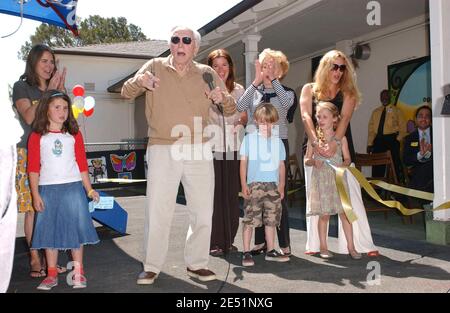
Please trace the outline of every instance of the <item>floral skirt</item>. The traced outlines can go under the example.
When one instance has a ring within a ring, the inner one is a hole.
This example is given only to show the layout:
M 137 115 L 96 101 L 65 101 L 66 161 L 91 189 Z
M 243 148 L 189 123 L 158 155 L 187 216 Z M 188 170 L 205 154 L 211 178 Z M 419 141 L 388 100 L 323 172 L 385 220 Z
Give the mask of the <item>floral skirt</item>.
M 29 182 L 27 170 L 27 149 L 23 148 L 17 148 L 17 158 L 16 177 L 16 181 L 17 203 L 18 211 L 22 213 L 33 211 L 31 191 L 30 190 Z

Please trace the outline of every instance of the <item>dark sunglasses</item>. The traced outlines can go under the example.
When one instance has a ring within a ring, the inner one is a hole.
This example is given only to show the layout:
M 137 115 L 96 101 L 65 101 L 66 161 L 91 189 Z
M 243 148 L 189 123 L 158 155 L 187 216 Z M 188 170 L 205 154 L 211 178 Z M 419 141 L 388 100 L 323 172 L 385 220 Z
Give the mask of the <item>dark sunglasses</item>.
M 181 38 L 177 36 L 173 36 L 175 37 L 171 37 L 171 43 L 176 44 L 178 44 L 180 42 L 180 38 L 183 43 L 184 44 L 188 45 L 192 43 L 192 38 L 188 37 L 183 37 Z
M 339 68 L 340 72 L 344 72 L 346 69 L 346 65 L 344 64 L 341 65 L 335 64 L 334 63 L 331 69 L 333 71 L 337 71 Z

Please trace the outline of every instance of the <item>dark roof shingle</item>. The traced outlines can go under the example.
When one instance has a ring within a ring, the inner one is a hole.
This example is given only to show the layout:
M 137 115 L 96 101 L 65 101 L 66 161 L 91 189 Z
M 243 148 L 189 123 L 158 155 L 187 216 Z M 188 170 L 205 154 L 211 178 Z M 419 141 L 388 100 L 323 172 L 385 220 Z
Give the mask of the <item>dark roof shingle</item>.
M 55 48 L 54 50 L 56 54 L 85 55 L 96 56 L 115 57 L 130 58 L 149 59 L 158 56 L 169 48 L 167 40 L 150 40 L 146 41 L 138 41 L 104 44 L 100 44 L 76 47 Z

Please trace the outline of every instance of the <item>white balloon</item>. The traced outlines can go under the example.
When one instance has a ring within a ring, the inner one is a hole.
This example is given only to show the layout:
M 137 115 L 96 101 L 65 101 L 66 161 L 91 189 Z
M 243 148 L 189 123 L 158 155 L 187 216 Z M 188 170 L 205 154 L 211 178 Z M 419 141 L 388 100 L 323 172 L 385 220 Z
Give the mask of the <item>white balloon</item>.
M 94 108 L 95 104 L 95 99 L 91 96 L 89 96 L 84 99 L 84 110 L 87 111 L 92 110 L 90 109 Z
M 83 108 L 85 104 L 84 98 L 81 96 L 77 96 L 75 97 L 74 97 L 73 101 L 73 105 L 75 105 L 79 110 L 83 110 Z

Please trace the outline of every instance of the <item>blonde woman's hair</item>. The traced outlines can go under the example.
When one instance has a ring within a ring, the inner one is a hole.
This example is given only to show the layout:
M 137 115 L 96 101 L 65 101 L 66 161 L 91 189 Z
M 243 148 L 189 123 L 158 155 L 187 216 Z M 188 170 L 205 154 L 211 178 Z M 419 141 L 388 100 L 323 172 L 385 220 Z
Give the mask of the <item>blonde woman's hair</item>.
M 361 100 L 361 96 L 356 83 L 356 74 L 354 68 L 352 64 L 344 53 L 340 51 L 336 50 L 331 50 L 324 55 L 320 61 L 319 65 L 314 76 L 314 93 L 317 94 L 318 98 L 321 99 L 327 98 L 327 93 L 330 83 L 329 78 L 329 74 L 332 68 L 334 63 L 337 58 L 342 58 L 346 66 L 346 70 L 344 71 L 342 76 L 338 84 L 340 89 L 344 95 L 348 95 L 356 100 L 356 105 L 358 106 Z
M 279 79 L 281 79 L 285 77 L 289 69 L 289 63 L 286 56 L 283 52 L 275 50 L 269 49 L 271 48 L 265 48 L 259 55 L 259 62 L 262 64 L 265 59 L 268 58 L 273 58 L 278 64 L 280 66 L 281 72 Z
M 258 106 L 255 111 L 254 115 L 255 121 L 262 121 L 268 123 L 275 123 L 279 120 L 279 116 L 277 110 L 271 103 L 266 102 L 259 105 Z
M 333 118 L 337 118 L 336 123 L 335 121 L 333 125 L 334 131 L 337 127 L 337 125 L 340 120 L 341 119 L 339 110 L 333 103 L 324 101 L 320 101 L 316 106 L 315 111 L 316 109 L 316 116 L 322 110 L 327 110 L 331 113 Z

